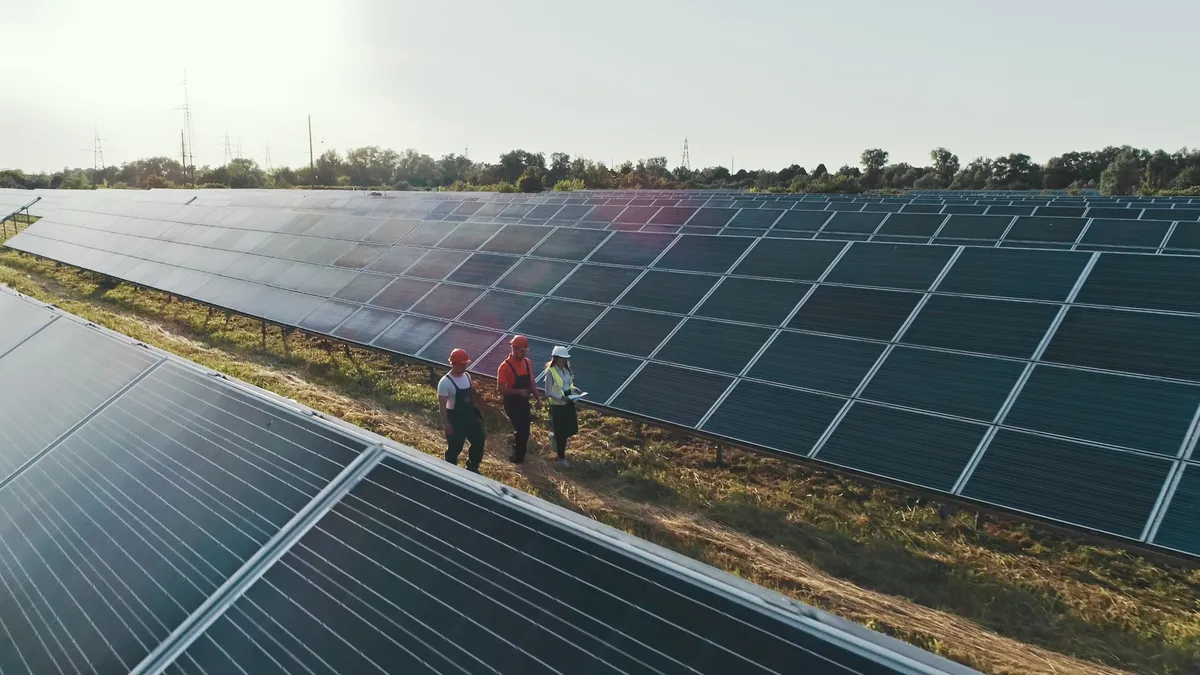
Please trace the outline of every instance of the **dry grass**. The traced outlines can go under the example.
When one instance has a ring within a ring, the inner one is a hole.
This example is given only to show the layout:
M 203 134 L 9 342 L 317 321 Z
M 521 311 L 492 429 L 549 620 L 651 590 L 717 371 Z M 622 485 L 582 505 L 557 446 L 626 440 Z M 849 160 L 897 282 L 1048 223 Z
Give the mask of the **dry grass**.
M 504 462 L 505 425 L 493 395 L 488 396 L 489 451 L 482 470 L 486 475 L 791 596 L 990 673 L 1200 673 L 1200 570 L 1153 561 L 1115 548 L 1092 545 L 1021 522 L 979 514 L 829 473 L 741 452 L 726 452 L 727 466 L 713 466 L 714 444 L 584 410 L 580 434 L 570 450 L 575 465 L 563 471 L 536 457 L 546 453 L 544 422 L 534 436 L 542 451 L 520 472 Z M 165 303 L 161 294 L 102 284 L 98 277 L 7 252 L 0 253 L 0 282 L 91 320 L 431 453 L 443 451 L 428 368 L 357 350 L 349 356 L 320 339 L 292 336 L 286 352 L 276 328 L 263 348 L 257 322 L 215 315 L 206 325 L 206 310 L 192 303 Z

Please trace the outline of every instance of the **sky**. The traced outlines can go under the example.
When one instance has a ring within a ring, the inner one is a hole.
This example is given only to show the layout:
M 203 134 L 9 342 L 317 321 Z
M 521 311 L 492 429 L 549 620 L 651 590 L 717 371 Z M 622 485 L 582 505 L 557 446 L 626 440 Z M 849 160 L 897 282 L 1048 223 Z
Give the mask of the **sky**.
M 311 114 L 315 151 L 374 145 L 400 150 L 410 147 L 437 157 L 452 152 L 491 162 L 508 149 L 568 153 L 606 162 L 666 155 L 671 166 L 679 164 L 686 135 L 693 168 L 721 165 L 747 169 L 856 164 L 863 148 L 888 149 L 892 162 L 927 163 L 930 149 L 944 145 L 963 159 L 1023 152 L 1040 162 L 1063 152 L 1124 144 L 1171 151 L 1200 145 L 1199 1 L 1145 0 L 1135 5 L 1111 0 L 906 0 L 811 1 L 807 0 L 656 0 L 558 1 L 436 0 L 105 0 L 0 0 L 4 29 L 0 75 L 0 167 L 39 171 L 91 166 L 97 129 L 107 165 L 155 155 L 179 157 L 185 70 L 199 165 L 223 164 L 226 134 L 235 153 L 277 166 L 308 163 L 307 117 Z

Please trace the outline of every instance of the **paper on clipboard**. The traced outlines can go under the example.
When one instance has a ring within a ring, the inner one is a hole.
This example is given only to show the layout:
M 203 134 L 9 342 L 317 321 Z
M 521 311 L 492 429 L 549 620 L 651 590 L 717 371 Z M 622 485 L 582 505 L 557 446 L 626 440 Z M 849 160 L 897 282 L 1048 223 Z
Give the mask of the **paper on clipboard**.
M 580 392 L 581 393 L 567 395 L 571 401 L 579 400 L 588 395 L 588 392 Z

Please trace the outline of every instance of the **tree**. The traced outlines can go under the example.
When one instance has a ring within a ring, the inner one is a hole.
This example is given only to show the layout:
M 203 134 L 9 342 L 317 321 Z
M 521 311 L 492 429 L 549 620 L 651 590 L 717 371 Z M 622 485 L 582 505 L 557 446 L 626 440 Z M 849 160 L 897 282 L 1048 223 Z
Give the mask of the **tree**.
M 232 159 L 225 168 L 227 173 L 227 181 L 218 181 L 232 188 L 261 188 L 266 186 L 266 176 L 254 160 L 246 158 Z
M 1131 195 L 1141 179 L 1143 168 L 1135 153 L 1130 150 L 1125 150 L 1115 157 L 1111 163 L 1103 171 L 1100 178 L 1100 192 L 1105 195 Z
M 413 186 L 421 187 L 441 185 L 441 178 L 437 162 L 430 156 L 410 148 L 401 153 L 397 159 L 395 177 L 397 182 L 404 181 Z
M 986 188 L 992 177 L 993 169 L 991 160 L 981 157 L 977 157 L 957 173 L 949 189 L 962 190 L 981 190 Z
M 932 162 L 932 170 L 936 177 L 936 187 L 949 188 L 960 168 L 959 157 L 944 147 L 940 147 L 930 151 L 930 158 Z
M 85 172 L 78 170 L 73 171 L 66 171 L 64 178 L 60 186 L 63 189 L 90 189 L 93 187 L 88 178 Z
M 883 181 L 883 171 L 888 161 L 889 153 L 881 149 L 867 149 L 860 154 L 860 162 L 865 170 L 860 174 L 864 187 L 871 188 L 878 188 Z
M 820 163 L 814 170 L 811 175 L 811 178 L 815 180 L 820 179 L 828 175 L 828 171 L 824 163 Z
M 376 145 L 347 150 L 345 161 L 345 171 L 352 185 L 364 187 L 391 185 L 395 178 L 399 156 L 396 152 L 390 149 L 383 150 Z
M 330 186 L 337 185 L 339 177 L 344 175 L 345 166 L 338 152 L 334 148 L 326 151 L 316 158 L 315 163 L 315 183 L 324 186 Z
M 778 172 L 778 179 L 781 184 L 789 184 L 798 176 L 807 176 L 807 172 L 803 167 L 796 164 L 792 164 Z
M 529 193 L 541 192 L 543 189 L 543 183 L 541 177 L 541 172 L 534 166 L 529 166 L 519 178 L 516 184 L 517 188 L 520 192 Z
M 551 154 L 550 159 L 550 165 L 546 173 L 546 184 L 556 184 L 561 181 L 570 177 L 571 165 L 571 159 L 569 155 L 565 153 L 556 152 Z
M 992 163 L 992 180 L 995 187 L 1000 189 L 1027 190 L 1041 187 L 1041 167 L 1033 162 L 1028 155 L 1021 153 L 1015 153 L 997 158 Z
M 468 157 L 451 153 L 442 157 L 437 162 L 437 171 L 439 175 L 441 185 L 447 185 L 459 181 L 468 181 L 471 177 L 474 165 Z
M 1176 176 L 1172 183 L 1172 189 L 1186 189 L 1192 187 L 1200 186 L 1200 165 L 1193 165 L 1185 168 Z
M 543 173 L 545 169 L 545 155 L 541 153 L 530 153 L 524 150 L 519 149 L 511 151 L 500 156 L 499 160 L 501 180 L 509 182 L 516 182 L 528 167 L 534 167 Z

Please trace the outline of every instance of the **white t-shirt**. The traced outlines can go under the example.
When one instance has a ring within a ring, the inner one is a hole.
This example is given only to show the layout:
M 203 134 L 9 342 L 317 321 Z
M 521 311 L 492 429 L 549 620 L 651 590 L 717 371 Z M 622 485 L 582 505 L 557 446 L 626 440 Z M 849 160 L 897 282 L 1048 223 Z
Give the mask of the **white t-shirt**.
M 470 377 L 467 373 L 457 376 L 448 373 L 439 381 L 437 389 L 439 396 L 449 397 L 447 404 L 447 409 L 453 409 L 455 404 L 456 389 L 455 384 L 460 389 L 465 389 L 470 388 L 472 384 Z

